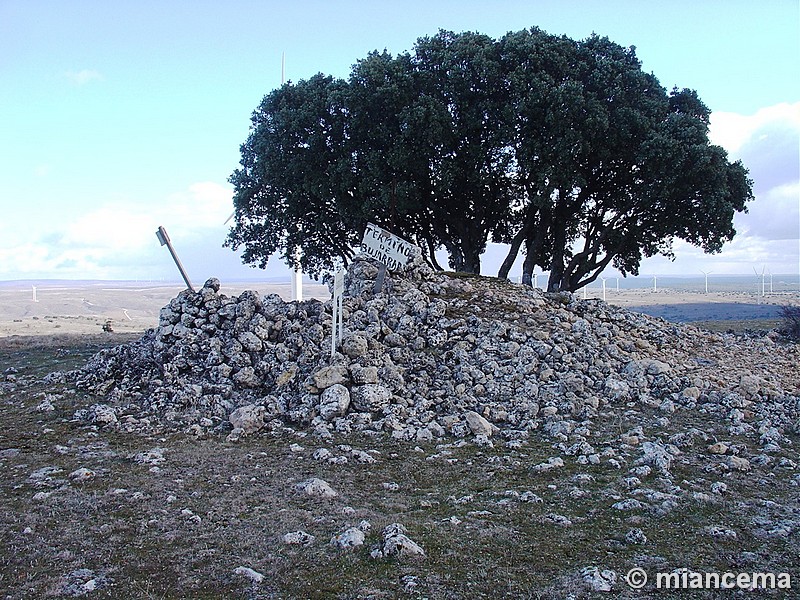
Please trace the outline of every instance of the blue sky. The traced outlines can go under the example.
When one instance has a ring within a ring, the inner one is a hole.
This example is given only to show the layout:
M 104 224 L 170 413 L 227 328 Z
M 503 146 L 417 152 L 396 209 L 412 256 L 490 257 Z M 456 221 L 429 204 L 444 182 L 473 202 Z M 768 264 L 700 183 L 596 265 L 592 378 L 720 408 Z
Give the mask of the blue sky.
M 320 72 L 346 78 L 353 63 L 375 49 L 396 53 L 411 49 L 416 39 L 442 29 L 479 31 L 494 36 L 532 26 L 580 40 L 595 32 L 625 46 L 634 45 L 646 71 L 655 73 L 665 88 L 692 87 L 712 110 L 712 139 L 749 167 L 757 196 L 747 215 L 736 216 L 738 237 L 718 255 L 708 256 L 684 244 L 676 243 L 677 261 L 653 258 L 643 263 L 642 274 L 752 273 L 752 267 L 796 275 L 800 269 L 800 10 L 797 0 L 592 1 L 540 0 L 493 2 L 489 0 L 325 1 L 160 1 L 0 0 L 0 280 L 54 278 L 77 279 L 178 279 L 177 272 L 153 233 L 160 224 L 166 227 L 193 281 L 213 276 L 226 280 L 283 276 L 289 272 L 276 260 L 265 272 L 242 266 L 234 253 L 221 247 L 228 229 L 223 223 L 232 210 L 229 176 L 238 165 L 240 145 L 247 137 L 250 114 L 266 94 L 281 84 L 281 55 L 285 53 L 286 78 L 296 81 Z M 499 249 L 484 258 L 484 273 L 495 274 Z

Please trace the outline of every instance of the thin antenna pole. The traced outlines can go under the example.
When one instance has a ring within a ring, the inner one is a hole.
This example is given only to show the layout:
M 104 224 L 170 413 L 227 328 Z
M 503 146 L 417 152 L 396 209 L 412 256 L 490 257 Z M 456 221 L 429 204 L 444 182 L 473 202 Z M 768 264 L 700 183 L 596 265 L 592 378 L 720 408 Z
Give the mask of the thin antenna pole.
M 294 260 L 295 264 L 292 268 L 291 283 L 291 296 L 293 301 L 303 301 L 303 288 L 302 281 L 303 273 L 300 264 L 301 251 L 299 247 L 295 249 Z M 281 85 L 285 85 L 285 52 L 282 52 L 281 59 Z

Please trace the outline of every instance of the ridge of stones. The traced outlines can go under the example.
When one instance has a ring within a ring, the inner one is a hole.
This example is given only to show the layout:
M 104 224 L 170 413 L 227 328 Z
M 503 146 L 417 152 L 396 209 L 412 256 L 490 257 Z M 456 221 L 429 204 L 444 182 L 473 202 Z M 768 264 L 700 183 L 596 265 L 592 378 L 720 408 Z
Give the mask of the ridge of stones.
M 564 440 L 579 425 L 611 411 L 644 404 L 669 414 L 680 408 L 699 408 L 724 415 L 733 428 L 774 431 L 800 430 L 796 346 L 777 343 L 773 337 L 739 338 L 663 321 L 594 300 L 580 300 L 568 293 L 552 294 L 494 279 L 433 272 L 417 254 L 402 271 L 387 274 L 382 291 L 373 293 L 379 266 L 370 260 L 356 258 L 347 269 L 343 302 L 344 334 L 341 346 L 331 359 L 331 301 L 284 302 L 279 296 L 247 291 L 234 298 L 219 293 L 220 281 L 212 277 L 198 292 L 183 291 L 161 310 L 158 327 L 146 332 L 140 340 L 98 352 L 82 369 L 67 374 L 82 388 L 97 396 L 98 402 L 75 413 L 78 419 L 127 430 L 184 430 L 191 433 L 225 433 L 232 440 L 261 431 L 306 430 L 323 437 L 358 432 L 423 443 L 450 435 L 490 446 L 499 436 L 512 444 L 538 430 Z M 658 449 L 651 463 L 657 469 L 669 458 Z

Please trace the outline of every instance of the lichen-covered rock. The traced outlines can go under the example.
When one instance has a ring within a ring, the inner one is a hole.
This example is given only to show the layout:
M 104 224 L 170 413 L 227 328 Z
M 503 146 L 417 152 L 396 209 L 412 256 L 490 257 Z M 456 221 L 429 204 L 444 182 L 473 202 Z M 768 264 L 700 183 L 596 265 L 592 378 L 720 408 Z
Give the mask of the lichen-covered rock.
M 158 327 L 136 341 L 98 352 L 83 368 L 63 375 L 93 396 L 87 407 L 76 410 L 75 419 L 102 426 L 137 431 L 153 427 L 165 430 L 230 432 L 230 440 L 262 430 L 279 431 L 286 425 L 326 437 L 335 432 L 385 434 L 399 440 L 426 443 L 449 434 L 475 444 L 520 443 L 520 435 L 541 435 L 571 446 L 589 436 L 579 433 L 594 420 L 643 406 L 660 412 L 659 419 L 669 419 L 685 410 L 698 410 L 725 423 L 732 440 L 742 435 L 754 436 L 766 455 L 785 445 L 785 435 L 800 430 L 796 351 L 765 338 L 737 338 L 668 323 L 593 300 L 582 301 L 570 294 L 550 294 L 490 278 L 453 276 L 432 271 L 417 252 L 407 267 L 387 274 L 382 288 L 376 293 L 377 263 L 357 258 L 348 267 L 345 279 L 343 341 L 331 357 L 332 302 L 285 302 L 278 296 L 247 291 L 234 298 L 220 293 L 220 282 L 212 277 L 198 292 L 183 291 L 161 310 Z M 669 471 L 681 445 L 646 439 L 643 433 L 620 431 L 620 441 L 639 452 L 636 467 Z M 580 448 L 571 454 L 583 465 L 606 459 L 599 450 Z M 719 467 L 737 470 L 746 468 L 731 451 Z
M 368 351 L 369 345 L 367 339 L 361 335 L 356 334 L 346 337 L 342 343 L 342 352 L 350 358 L 357 358 L 365 355 Z
M 323 390 L 338 384 L 344 384 L 348 382 L 348 371 L 346 367 L 341 365 L 334 365 L 325 367 L 324 367 L 314 373 L 313 378 L 314 384 L 318 389 Z
M 496 432 L 500 430 L 497 427 L 493 425 L 486 419 L 474 411 L 467 411 L 465 414 L 465 418 L 469 427 L 471 432 L 476 436 L 482 435 L 487 437 L 491 437 Z
M 330 544 L 340 549 L 349 550 L 363 545 L 365 540 L 365 533 L 360 529 L 356 527 L 351 527 L 341 533 L 336 535 L 331 539 Z
M 282 538 L 284 544 L 291 545 L 299 545 L 306 546 L 310 545 L 315 541 L 316 537 L 302 530 L 286 533 Z
M 613 570 L 607 569 L 601 569 L 595 566 L 581 568 L 581 576 L 587 588 L 596 592 L 608 592 L 612 591 L 617 579 L 617 575 Z
M 251 404 L 244 406 L 238 408 L 231 413 L 229 419 L 234 429 L 239 429 L 245 436 L 256 432 L 262 429 L 265 424 L 265 420 L 266 410 L 264 406 Z
M 349 390 L 344 386 L 340 384 L 335 384 L 322 391 L 320 403 L 320 415 L 324 420 L 329 421 L 346 414 L 351 401 Z
M 418 558 L 422 558 L 426 555 L 424 549 L 406 535 L 407 531 L 405 527 L 399 523 L 393 523 L 382 530 L 383 544 L 382 550 L 384 556 L 413 557 Z
M 379 412 L 389 405 L 391 397 L 391 391 L 379 384 L 366 384 L 361 386 L 355 387 L 352 396 L 352 401 L 353 407 L 357 410 L 365 412 Z
M 299 493 L 309 496 L 329 499 L 337 497 L 339 495 L 337 491 L 332 488 L 326 481 L 318 478 L 312 478 L 296 485 L 295 488 Z

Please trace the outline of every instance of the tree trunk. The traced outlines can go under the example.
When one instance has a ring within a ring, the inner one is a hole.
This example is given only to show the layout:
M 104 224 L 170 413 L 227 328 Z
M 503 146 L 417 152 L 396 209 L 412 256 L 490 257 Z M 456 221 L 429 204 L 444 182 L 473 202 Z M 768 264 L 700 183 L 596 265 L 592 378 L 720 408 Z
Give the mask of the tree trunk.
M 498 272 L 498 278 L 503 279 L 508 279 L 509 272 L 517 258 L 520 248 L 527 235 L 527 230 L 524 226 L 512 239 L 511 246 L 507 255 Z
M 533 242 L 529 241 L 526 245 L 526 257 L 523 266 L 522 284 L 532 287 L 532 277 L 533 271 L 536 265 L 536 260 L 537 254 Z
M 475 246 L 471 246 L 464 249 L 463 254 L 464 259 L 462 271 L 467 273 L 480 274 L 480 255 L 478 250 Z
M 560 230 L 554 234 L 553 247 L 550 270 L 548 280 L 548 292 L 558 292 L 567 289 L 564 285 L 565 265 L 564 258 L 566 242 L 566 234 Z
M 523 222 L 519 232 L 513 237 L 509 251 L 498 272 L 498 278 L 503 279 L 508 279 L 509 272 L 515 262 L 522 244 L 526 242 L 526 256 L 530 254 L 527 240 L 528 240 L 535 221 L 536 216 L 541 213 L 539 207 L 532 203 L 528 205 Z M 541 234 L 541 226 L 537 232 L 537 239 Z M 529 268 L 529 275 L 531 274 L 535 264 Z M 524 282 L 524 272 L 523 274 L 523 284 Z M 538 256 L 533 257 L 538 259 Z

